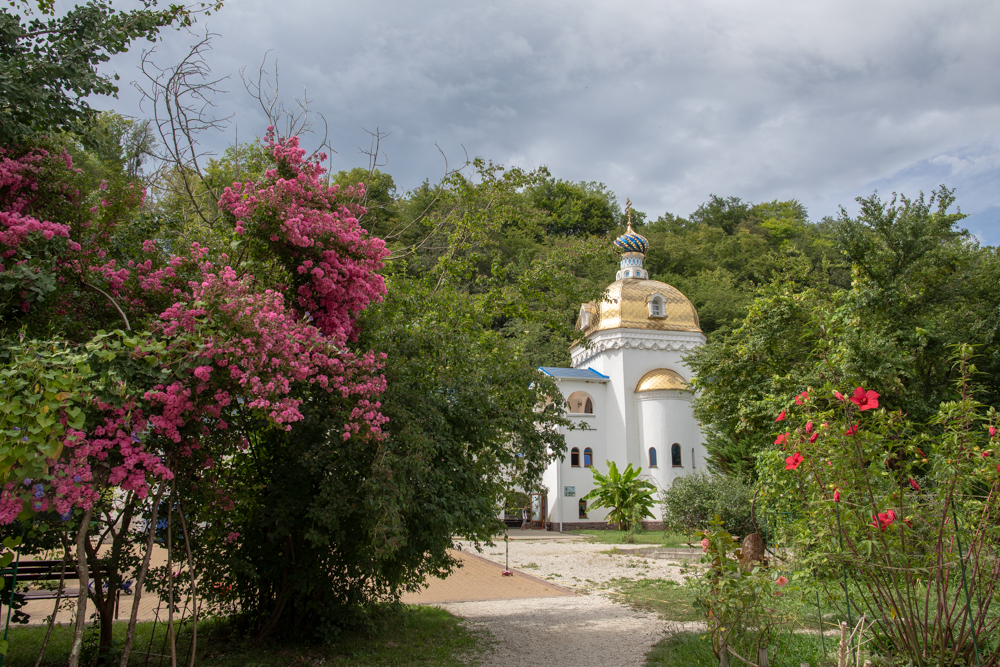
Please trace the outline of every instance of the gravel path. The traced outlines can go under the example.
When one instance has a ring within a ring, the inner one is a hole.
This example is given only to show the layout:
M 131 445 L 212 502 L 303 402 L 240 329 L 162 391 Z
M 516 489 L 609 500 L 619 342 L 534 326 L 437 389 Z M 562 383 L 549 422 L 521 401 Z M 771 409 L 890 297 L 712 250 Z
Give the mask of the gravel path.
M 556 667 L 564 665 L 576 667 L 641 667 L 650 648 L 669 630 L 679 629 L 658 619 L 655 613 L 640 612 L 617 602 L 600 590 L 614 591 L 613 579 L 661 578 L 683 581 L 680 563 L 628 554 L 629 545 L 617 548 L 623 553 L 613 553 L 613 545 L 540 539 L 510 541 L 510 566 L 516 570 L 521 570 L 579 591 L 578 596 L 448 603 L 441 606 L 466 620 L 470 627 L 488 630 L 494 640 L 492 648 L 483 658 L 483 667 Z M 479 555 L 504 564 L 504 550 L 501 542 L 497 547 L 484 549 Z
M 635 579 L 658 578 L 684 581 L 679 562 L 628 555 L 628 550 L 643 545 L 623 545 L 616 548 L 623 553 L 613 553 L 614 545 L 574 541 L 540 540 L 510 540 L 510 564 L 512 568 L 519 569 L 562 585 L 578 588 L 589 588 L 594 585 L 598 588 L 607 588 L 607 582 L 620 578 Z M 499 543 L 494 547 L 486 547 L 480 555 L 504 564 L 504 543 Z
M 653 614 L 639 613 L 599 595 L 582 595 L 570 597 L 490 601 L 445 604 L 441 606 L 466 620 L 471 627 L 486 628 L 496 641 L 482 660 L 482 667 L 557 667 L 563 665 L 577 667 L 641 667 L 645 662 L 645 654 L 662 636 L 665 625 Z

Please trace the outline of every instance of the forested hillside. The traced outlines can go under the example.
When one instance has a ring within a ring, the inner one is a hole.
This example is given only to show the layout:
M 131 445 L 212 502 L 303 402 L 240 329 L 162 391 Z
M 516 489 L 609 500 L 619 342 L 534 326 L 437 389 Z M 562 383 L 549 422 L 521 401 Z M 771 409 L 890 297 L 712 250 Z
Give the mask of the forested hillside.
M 633 212 L 633 224 L 651 242 L 646 264 L 652 278 L 677 286 L 696 306 L 709 343 L 688 360 L 698 376 L 697 418 L 703 423 L 716 470 L 753 476 L 756 453 L 773 446 L 776 416 L 786 397 L 830 381 L 883 387 L 883 404 L 923 421 L 954 393 L 951 357 L 955 344 L 975 345 L 983 399 L 993 406 L 1000 398 L 1000 360 L 995 345 L 1000 318 L 1000 265 L 995 248 L 982 246 L 962 228 L 954 193 L 943 186 L 926 196 L 859 197 L 860 214 L 812 219 L 797 200 L 754 203 L 713 195 L 689 216 Z M 572 329 L 579 303 L 599 296 L 617 270 L 611 242 L 625 227 L 620 197 L 601 184 L 565 182 L 540 169 L 529 173 L 478 161 L 467 171 L 405 193 L 396 192 L 390 175 L 360 170 L 336 174 L 339 183 L 370 182 L 367 221 L 394 251 L 387 270 L 392 282 L 412 281 L 433 292 L 447 288 L 484 308 L 482 323 L 515 345 L 531 365 L 569 365 L 568 348 L 578 334 Z

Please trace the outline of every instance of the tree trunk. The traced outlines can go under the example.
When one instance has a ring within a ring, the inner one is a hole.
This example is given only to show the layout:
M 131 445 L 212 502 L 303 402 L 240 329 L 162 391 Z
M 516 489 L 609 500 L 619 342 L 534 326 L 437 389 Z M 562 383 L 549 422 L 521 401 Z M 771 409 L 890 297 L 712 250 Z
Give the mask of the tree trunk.
M 121 660 L 120 667 L 127 667 L 134 638 L 138 612 L 145 578 L 148 571 L 151 554 L 155 538 L 155 531 L 159 505 L 166 486 L 166 482 L 161 482 L 153 502 L 144 559 L 135 583 L 132 608 Z
M 79 667 L 79 662 L 86 619 L 89 573 L 87 561 L 86 548 L 90 518 L 93 510 L 89 508 L 83 515 L 77 536 L 77 572 L 79 580 L 79 591 L 77 605 L 77 612 L 73 638 L 67 667 Z

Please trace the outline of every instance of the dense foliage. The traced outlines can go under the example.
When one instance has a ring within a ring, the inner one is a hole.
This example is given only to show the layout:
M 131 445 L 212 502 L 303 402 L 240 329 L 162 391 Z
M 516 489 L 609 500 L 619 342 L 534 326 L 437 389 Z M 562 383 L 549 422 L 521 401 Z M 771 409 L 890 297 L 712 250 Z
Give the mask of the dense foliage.
M 191 25 L 194 9 L 173 3 L 167 9 L 158 9 L 156 0 L 143 0 L 141 9 L 118 11 L 108 0 L 93 0 L 73 7 L 56 17 L 54 2 L 42 0 L 37 7 L 46 18 L 32 17 L 31 3 L 26 1 L 9 4 L 21 13 L 4 8 L 0 13 L 0 147 L 7 147 L 37 136 L 67 130 L 84 130 L 96 115 L 85 99 L 91 95 L 116 95 L 118 76 L 100 73 L 97 68 L 113 55 L 126 51 L 136 39 L 154 41 L 162 28 Z M 201 3 L 201 9 L 217 9 L 222 2 Z
M 684 476 L 676 478 L 670 486 L 661 492 L 664 528 L 691 534 L 706 530 L 713 519 L 719 517 L 727 531 L 733 535 L 742 536 L 755 532 L 751 515 L 752 490 L 743 480 L 735 476 L 711 475 L 703 471 L 696 471 Z
M 801 280 L 801 272 L 793 263 L 757 292 L 746 317 L 732 334 L 714 338 L 687 359 L 697 375 L 695 413 L 706 433 L 711 463 L 718 470 L 753 475 L 756 453 L 770 447 L 774 415 L 790 404 L 786 397 L 834 379 L 880 387 L 885 405 L 903 411 L 918 422 L 927 420 L 941 402 L 954 397 L 953 368 L 948 359 L 948 347 L 964 343 L 978 346 L 983 401 L 992 405 L 1000 394 L 996 345 L 1000 265 L 995 248 L 982 247 L 956 224 L 963 215 L 948 212 L 955 200 L 951 192 L 943 188 L 928 198 L 883 200 L 876 196 L 860 199 L 862 213 L 855 219 L 844 214 L 832 227 L 838 247 L 853 264 L 852 283 L 847 289 L 825 280 L 810 284 Z
M 839 615 L 854 624 L 863 613 L 872 625 L 867 634 L 882 655 L 903 655 L 915 665 L 996 665 L 1000 657 L 995 604 L 1000 566 L 994 547 L 1000 539 L 997 522 L 1000 469 L 996 457 L 996 413 L 975 400 L 970 381 L 977 371 L 969 362 L 970 348 L 963 346 L 956 361 L 956 400 L 944 401 L 926 426 L 913 423 L 899 411 L 885 408 L 880 392 L 860 387 L 840 393 L 830 383 L 810 392 L 780 420 L 778 437 L 784 456 L 762 458 L 761 483 L 765 505 L 782 516 L 785 539 L 793 545 L 797 569 L 824 589 L 825 596 L 839 604 Z

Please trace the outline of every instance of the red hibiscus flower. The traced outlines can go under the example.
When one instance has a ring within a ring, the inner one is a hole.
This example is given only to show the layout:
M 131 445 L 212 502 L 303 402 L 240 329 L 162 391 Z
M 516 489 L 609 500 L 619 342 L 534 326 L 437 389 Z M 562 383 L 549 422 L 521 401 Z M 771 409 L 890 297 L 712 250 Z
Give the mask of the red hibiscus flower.
M 991 438 L 995 437 L 996 433 L 996 428 L 990 425 L 989 429 L 989 433 Z
M 848 428 L 848 430 L 843 434 L 851 436 L 852 435 L 856 434 L 858 429 L 858 425 L 856 424 Z
M 795 405 L 803 405 L 804 401 L 808 400 L 809 396 L 807 391 L 804 391 L 798 395 L 795 399 Z
M 813 443 L 817 440 L 819 433 L 818 432 L 814 433 L 813 433 L 809 439 L 809 443 Z
M 991 452 L 985 451 L 981 454 L 983 458 L 985 458 L 991 455 Z
M 883 513 L 879 513 L 873 517 L 873 521 L 870 525 L 878 527 L 883 531 L 895 521 L 896 517 L 895 511 L 890 509 L 888 512 Z
M 840 493 L 839 489 L 835 490 L 834 497 L 834 502 L 839 504 L 840 500 Z
M 778 435 L 774 443 L 775 444 L 784 444 L 786 441 L 789 434 L 788 432 Z
M 780 587 L 787 585 L 788 581 L 788 579 L 784 576 L 780 576 L 776 579 L 775 583 Z
M 918 484 L 913 478 L 909 479 L 909 483 L 912 488 L 917 491 L 920 491 L 920 488 Z
M 778 415 L 779 416 L 775 419 L 775 423 L 786 419 L 786 414 L 784 410 Z
M 870 409 L 874 409 L 878 407 L 878 400 L 879 394 L 873 390 L 866 391 L 861 387 L 857 387 L 849 400 L 859 407 L 860 412 Z
M 794 454 L 786 458 L 786 470 L 795 470 L 803 462 L 804 458 L 800 452 L 795 452 Z
M 838 400 L 843 401 L 845 400 L 844 396 L 839 392 L 837 391 L 833 391 L 834 395 Z

